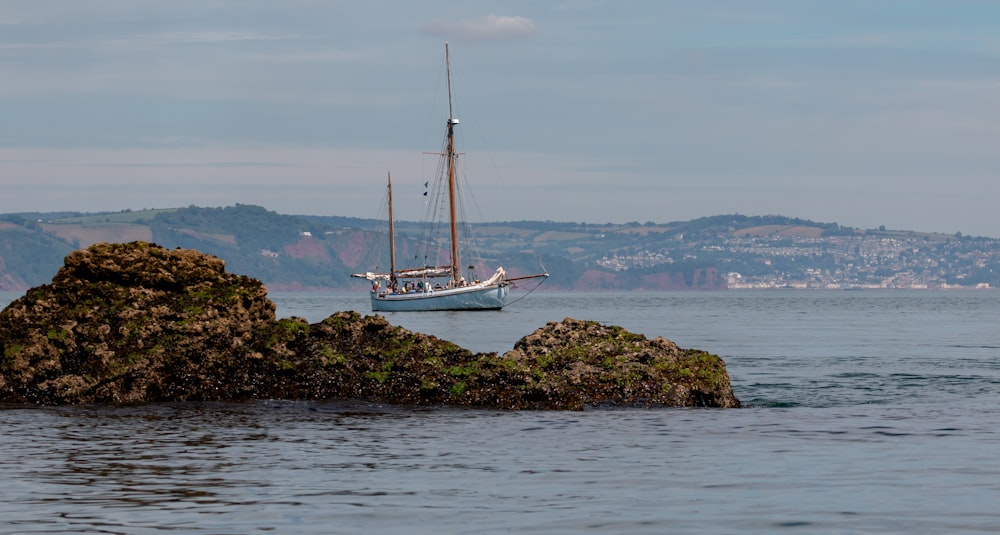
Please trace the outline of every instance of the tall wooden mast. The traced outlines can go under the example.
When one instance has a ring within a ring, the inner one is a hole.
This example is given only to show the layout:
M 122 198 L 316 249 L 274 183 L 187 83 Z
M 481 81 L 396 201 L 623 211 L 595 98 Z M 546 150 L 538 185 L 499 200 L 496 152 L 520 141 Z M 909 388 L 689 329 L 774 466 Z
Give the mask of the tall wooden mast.
M 450 59 L 447 41 L 445 45 L 446 53 L 446 66 L 449 104 L 449 115 L 447 125 L 447 144 L 446 155 L 448 162 L 448 184 L 450 219 L 451 257 L 452 280 L 457 283 L 460 277 L 459 245 L 457 231 L 456 196 L 456 161 L 457 157 L 454 144 L 454 126 L 460 122 L 453 117 L 450 66 Z

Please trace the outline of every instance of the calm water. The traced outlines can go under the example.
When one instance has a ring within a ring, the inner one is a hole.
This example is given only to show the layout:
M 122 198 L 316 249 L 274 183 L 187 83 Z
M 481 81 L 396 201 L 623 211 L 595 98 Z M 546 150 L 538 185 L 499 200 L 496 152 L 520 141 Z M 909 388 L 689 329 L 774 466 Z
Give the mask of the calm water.
M 717 293 L 583 294 L 534 294 L 502 312 L 388 314 L 389 322 L 445 338 L 477 351 L 503 351 L 544 323 L 569 317 L 598 320 L 723 355 L 737 395 L 748 409 L 591 410 L 573 413 L 513 412 L 382 406 L 368 403 L 262 401 L 249 403 L 0 409 L 0 533 L 368 533 L 516 533 L 970 533 L 1000 530 L 1000 292 L 858 292 L 734 291 Z M 368 310 L 363 294 L 276 294 L 279 316 L 301 316 L 317 322 L 336 310 Z M 18 296 L 0 293 L 0 304 Z

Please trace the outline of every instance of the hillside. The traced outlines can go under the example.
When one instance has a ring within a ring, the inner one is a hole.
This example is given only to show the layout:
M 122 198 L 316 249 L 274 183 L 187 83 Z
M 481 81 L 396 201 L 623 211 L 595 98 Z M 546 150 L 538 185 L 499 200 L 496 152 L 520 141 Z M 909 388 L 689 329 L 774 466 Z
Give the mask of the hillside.
M 1000 287 L 1000 240 L 882 229 L 859 229 L 778 216 L 721 215 L 683 222 L 603 224 L 524 221 L 475 224 L 478 247 L 486 265 L 503 265 L 514 276 L 546 270 L 553 275 L 544 288 L 568 290 L 640 290 L 721 289 L 729 287 Z M 230 271 L 261 279 L 273 290 L 316 288 L 361 290 L 362 285 L 349 274 L 387 266 L 386 226 L 377 220 L 278 214 L 258 206 L 237 205 L 218 208 L 194 207 L 99 214 L 0 214 L 0 289 L 21 289 L 48 281 L 71 250 L 99 242 L 151 241 L 168 248 L 181 247 L 195 249 L 221 257 Z M 420 237 L 420 225 L 410 222 L 397 222 L 397 259 L 410 259 Z

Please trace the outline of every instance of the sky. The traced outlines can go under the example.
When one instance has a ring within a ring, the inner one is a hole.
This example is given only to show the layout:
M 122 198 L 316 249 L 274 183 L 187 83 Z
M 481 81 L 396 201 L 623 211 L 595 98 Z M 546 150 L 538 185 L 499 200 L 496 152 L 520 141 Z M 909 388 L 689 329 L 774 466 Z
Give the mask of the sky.
M 722 214 L 781 215 L 847 226 L 1000 236 L 1000 0 L 648 0 L 379 1 L 272 0 L 0 0 L 0 212 L 92 211 L 253 204 L 284 214 L 378 216 L 387 172 L 392 172 L 396 217 L 416 221 L 423 215 L 423 183 L 433 174 L 447 116 L 444 43 L 449 42 L 461 160 L 481 221 L 543 220 L 592 223 L 669 222 Z

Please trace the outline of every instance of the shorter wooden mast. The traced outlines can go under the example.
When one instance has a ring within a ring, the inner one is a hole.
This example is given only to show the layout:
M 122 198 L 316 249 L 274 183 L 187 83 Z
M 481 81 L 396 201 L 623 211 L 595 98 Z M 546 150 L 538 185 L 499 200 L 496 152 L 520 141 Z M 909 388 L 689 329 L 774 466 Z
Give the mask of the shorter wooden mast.
M 390 265 L 389 275 L 390 281 L 394 281 L 396 272 L 395 263 L 394 232 L 394 222 L 392 196 L 391 176 L 391 172 L 387 172 L 387 182 L 388 208 L 389 230 Z

